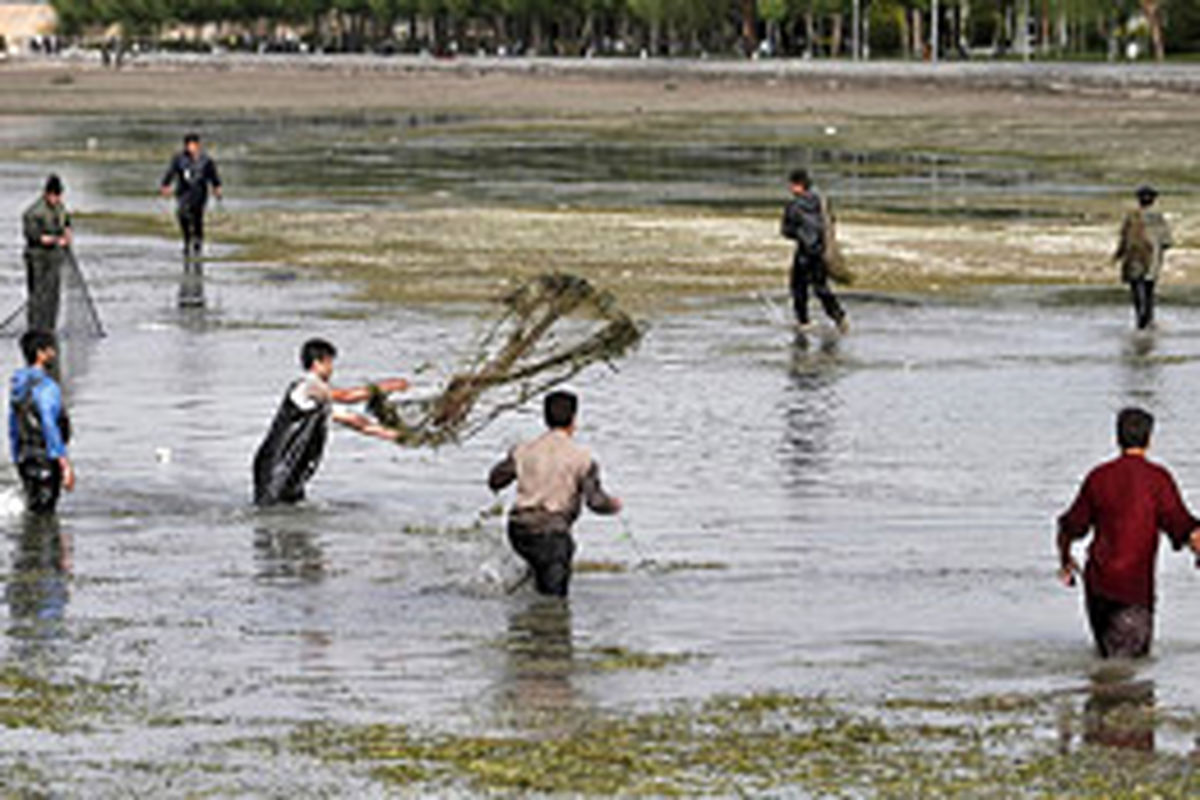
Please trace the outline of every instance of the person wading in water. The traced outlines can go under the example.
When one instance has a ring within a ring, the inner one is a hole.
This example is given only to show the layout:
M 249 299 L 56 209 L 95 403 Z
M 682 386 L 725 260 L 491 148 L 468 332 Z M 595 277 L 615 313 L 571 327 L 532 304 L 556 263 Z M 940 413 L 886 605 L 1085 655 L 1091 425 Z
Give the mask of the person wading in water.
M 160 182 L 160 193 L 167 198 L 173 190 L 176 198 L 176 212 L 184 242 L 183 249 L 185 259 L 197 259 L 202 255 L 204 235 L 204 218 L 210 186 L 215 197 L 221 199 L 222 187 L 216 164 L 201 147 L 200 135 L 189 132 L 184 138 L 183 150 L 172 158 Z
M 70 436 L 70 423 L 63 404 L 61 389 L 51 374 L 57 354 L 57 343 L 52 333 L 34 330 L 25 333 L 20 340 L 20 347 L 27 366 L 16 371 L 12 377 L 10 392 L 9 431 L 11 456 L 23 485 L 28 511 L 39 514 L 53 513 L 56 509 L 61 489 L 73 490 L 75 483 L 74 470 L 66 452 Z
M 792 198 L 785 208 L 781 223 L 781 235 L 795 242 L 790 281 L 790 285 L 797 328 L 801 332 L 812 331 L 808 308 L 808 298 L 810 287 L 820 301 L 825 312 L 844 334 L 849 330 L 847 315 L 830 287 L 826 259 L 827 233 L 822 199 L 810 187 L 810 177 L 805 169 L 796 169 L 789 175 Z
M 1189 545 L 1194 552 L 1200 552 L 1200 523 L 1186 507 L 1170 472 L 1146 459 L 1154 421 L 1152 416 L 1140 408 L 1125 408 L 1117 416 L 1117 438 L 1121 456 L 1090 471 L 1071 507 L 1059 517 L 1057 540 L 1060 561 L 1059 578 L 1071 587 L 1080 569 L 1071 552 L 1073 542 L 1093 533 L 1083 576 L 1087 613 L 1098 650 L 1102 657 L 1139 657 L 1148 655 L 1153 637 L 1154 581 L 1160 530 L 1166 533 L 1175 549 Z
M 1153 209 L 1158 193 L 1153 187 L 1144 184 L 1135 191 L 1139 208 L 1128 211 L 1122 224 L 1118 245 L 1113 257 L 1120 264 L 1121 279 L 1130 286 L 1137 328 L 1142 330 L 1152 326 L 1154 318 L 1155 287 L 1162 271 L 1165 251 L 1173 246 L 1171 231 L 1162 213 Z
M 333 404 L 351 404 L 365 402 L 370 396 L 370 387 L 335 388 L 330 385 L 337 351 L 332 343 L 315 337 L 301 347 L 300 360 L 305 374 L 288 387 L 267 433 L 255 454 L 253 463 L 254 503 L 260 506 L 295 503 L 304 499 L 306 485 L 319 467 L 328 435 L 328 424 L 331 420 L 370 436 L 394 440 L 395 432 L 373 423 L 363 415 L 335 409 Z M 407 390 L 409 383 L 404 378 L 380 381 L 377 387 L 385 394 Z
M 487 484 L 493 492 L 499 492 L 515 481 L 518 495 L 508 517 L 508 537 L 513 548 L 532 568 L 536 589 L 540 594 L 564 597 L 568 595 L 575 544 L 570 531 L 584 503 L 595 513 L 609 515 L 619 513 L 622 507 L 620 499 L 606 494 L 601 485 L 599 467 L 588 450 L 574 441 L 578 400 L 573 393 L 559 391 L 548 394 L 544 401 L 544 418 L 548 431 L 536 439 L 517 446 L 490 471 Z
M 64 186 L 58 175 L 51 174 L 46 180 L 42 196 L 23 213 L 23 226 L 28 299 L 27 308 L 27 329 L 53 332 L 57 327 L 61 295 L 62 271 L 72 240 L 71 220 L 63 202 Z

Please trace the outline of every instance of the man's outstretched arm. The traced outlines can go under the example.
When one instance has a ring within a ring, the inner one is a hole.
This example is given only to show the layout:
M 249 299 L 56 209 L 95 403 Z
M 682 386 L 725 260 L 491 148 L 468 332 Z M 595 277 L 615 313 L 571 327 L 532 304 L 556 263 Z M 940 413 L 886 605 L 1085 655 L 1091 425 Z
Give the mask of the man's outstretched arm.
M 397 441 L 398 435 L 397 431 L 379 424 L 360 414 L 342 411 L 334 411 L 332 415 L 333 421 L 364 435 L 393 442 Z
M 330 388 L 330 399 L 336 403 L 345 404 L 354 404 L 364 402 L 371 397 L 371 385 L 346 388 Z M 405 391 L 411 386 L 405 378 L 386 379 L 372 384 L 385 394 Z

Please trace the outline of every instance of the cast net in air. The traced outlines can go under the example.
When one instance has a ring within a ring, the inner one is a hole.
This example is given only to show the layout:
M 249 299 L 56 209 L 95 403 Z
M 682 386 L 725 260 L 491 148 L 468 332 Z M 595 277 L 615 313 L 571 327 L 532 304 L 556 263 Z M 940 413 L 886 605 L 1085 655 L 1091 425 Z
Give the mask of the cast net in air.
M 86 339 L 103 337 L 105 332 L 83 273 L 72 251 L 64 249 L 60 263 L 60 294 L 58 298 L 46 297 L 30 297 L 0 322 L 0 336 L 11 337 L 20 336 L 28 327 L 29 303 L 52 304 L 58 300 L 58 317 L 57 332 L 60 337 L 66 339 Z
M 437 446 L 468 439 L 503 414 L 573 378 L 593 364 L 604 362 L 610 366 L 637 345 L 643 334 L 638 324 L 618 307 L 614 297 L 577 276 L 554 273 L 532 279 L 503 299 L 503 312 L 488 332 L 480 338 L 467 364 L 448 378 L 438 393 L 424 398 L 391 401 L 374 386 L 367 408 L 380 424 L 397 432 L 397 442 L 408 447 Z

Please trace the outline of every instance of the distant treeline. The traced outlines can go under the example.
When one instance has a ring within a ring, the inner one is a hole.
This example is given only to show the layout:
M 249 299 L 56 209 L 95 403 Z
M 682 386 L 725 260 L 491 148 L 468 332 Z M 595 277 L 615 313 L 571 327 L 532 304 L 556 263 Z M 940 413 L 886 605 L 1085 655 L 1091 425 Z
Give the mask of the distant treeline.
M 942 59 L 1030 54 L 1034 57 L 1126 57 L 1130 43 L 1161 58 L 1164 53 L 1200 52 L 1200 2 L 1196 0 L 51 0 L 60 18 L 60 33 L 73 38 L 119 31 L 121 38 L 156 44 L 172 31 L 177 45 L 204 47 L 215 40 L 227 46 L 252 48 L 299 47 L 329 51 L 410 51 L 560 55 L 751 55 L 834 57 L 862 57 L 931 57 L 935 48 Z

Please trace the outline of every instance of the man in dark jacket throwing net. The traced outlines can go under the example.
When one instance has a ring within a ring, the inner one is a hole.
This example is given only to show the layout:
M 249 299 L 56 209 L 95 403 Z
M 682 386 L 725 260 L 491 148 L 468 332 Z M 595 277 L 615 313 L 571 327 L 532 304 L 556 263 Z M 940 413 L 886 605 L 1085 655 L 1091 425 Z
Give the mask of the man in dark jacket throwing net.
M 323 339 L 311 339 L 302 346 L 300 358 L 305 374 L 288 387 L 267 434 L 256 452 L 253 464 L 254 502 L 260 506 L 297 503 L 305 498 L 305 485 L 319 467 L 328 435 L 328 424 L 331 420 L 365 434 L 392 440 L 394 433 L 353 412 L 334 409 L 334 404 L 350 404 L 364 402 L 372 395 L 369 387 L 337 388 L 330 386 L 337 351 L 333 344 Z M 400 378 L 375 383 L 376 390 L 385 394 L 406 390 L 409 385 L 407 380 Z

